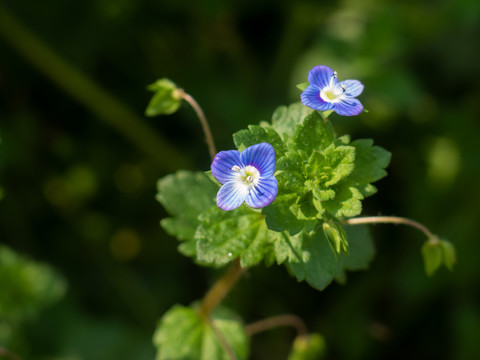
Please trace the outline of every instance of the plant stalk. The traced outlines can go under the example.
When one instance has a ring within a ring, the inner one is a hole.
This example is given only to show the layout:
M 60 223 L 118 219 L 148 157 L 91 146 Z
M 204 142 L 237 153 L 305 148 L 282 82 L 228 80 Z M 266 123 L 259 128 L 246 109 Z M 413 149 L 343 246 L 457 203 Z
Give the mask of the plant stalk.
M 308 334 L 307 328 L 303 320 L 299 316 L 288 314 L 280 315 L 258 321 L 248 325 L 244 328 L 249 336 L 268 330 L 278 327 L 283 326 L 290 326 L 295 328 L 297 332 L 297 336 L 304 336 Z
M 187 93 L 182 89 L 178 89 L 179 95 L 192 107 L 200 121 L 205 137 L 211 159 L 213 160 L 217 152 L 216 151 L 214 140 L 211 131 L 206 117 L 202 109 L 193 97 Z
M 219 279 L 216 282 L 205 295 L 201 303 L 199 310 L 200 314 L 205 317 L 208 318 L 211 312 L 216 308 L 229 292 L 240 278 L 243 273 L 245 269 L 241 267 L 239 258 L 237 258 L 232 264 L 224 275 Z
M 401 224 L 413 227 L 421 231 L 432 241 L 437 238 L 429 229 L 422 224 L 416 221 L 407 218 L 392 216 L 372 216 L 370 217 L 365 217 L 353 218 L 345 220 L 345 223 L 349 225 L 368 224 L 386 223 L 395 224 Z

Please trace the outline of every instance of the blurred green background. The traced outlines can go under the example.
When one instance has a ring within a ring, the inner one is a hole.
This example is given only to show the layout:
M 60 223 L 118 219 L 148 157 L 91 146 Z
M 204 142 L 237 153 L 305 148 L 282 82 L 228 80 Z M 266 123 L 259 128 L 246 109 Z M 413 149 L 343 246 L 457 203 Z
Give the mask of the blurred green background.
M 197 99 L 209 118 L 219 151 L 233 148 L 231 133 L 270 117 L 277 106 L 300 100 L 295 84 L 305 82 L 309 68 L 323 63 L 338 71 L 340 79 L 355 78 L 366 84 L 360 99 L 370 112 L 350 119 L 331 115 L 338 134 L 350 133 L 353 138 L 370 137 L 393 154 L 388 177 L 377 183 L 379 193 L 364 202 L 364 214 L 402 215 L 419 221 L 457 246 L 459 263 L 452 274 L 443 269 L 432 278 L 425 276 L 420 251 L 424 238 L 417 230 L 380 224 L 372 228 L 378 252 L 369 271 L 350 274 L 346 285 L 333 284 L 321 293 L 290 277 L 284 268 L 258 266 L 251 269 L 225 301 L 249 322 L 281 313 L 294 313 L 304 318 L 310 330 L 324 334 L 328 345 L 327 359 L 480 359 L 480 279 L 478 225 L 480 218 L 480 151 L 477 144 L 480 133 L 480 4 L 477 0 L 435 1 L 295 1 L 147 0 L 45 1 L 9 0 L 0 2 L 0 244 L 15 250 L 15 254 L 3 249 L 0 268 L 0 308 L 0 344 L 27 359 L 153 359 L 155 352 L 151 340 L 158 318 L 175 303 L 187 304 L 201 297 L 221 272 L 200 268 L 176 252 L 177 241 L 166 235 L 157 223 L 167 214 L 155 200 L 157 179 L 180 168 L 206 170 L 211 165 L 201 129 L 192 110 L 185 105 L 179 112 L 169 117 L 146 118 L 142 115 L 151 96 L 145 87 L 160 77 L 169 77 Z M 295 331 L 281 328 L 253 337 L 251 359 L 285 359 Z M 33 261 L 24 272 L 23 256 Z

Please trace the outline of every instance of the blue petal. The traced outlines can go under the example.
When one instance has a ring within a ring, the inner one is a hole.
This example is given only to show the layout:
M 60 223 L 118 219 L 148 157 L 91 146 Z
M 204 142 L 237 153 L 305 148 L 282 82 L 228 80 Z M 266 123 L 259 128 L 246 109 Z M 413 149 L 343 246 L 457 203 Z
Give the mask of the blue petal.
M 320 96 L 320 89 L 315 85 L 310 85 L 302 92 L 301 97 L 301 101 L 304 105 L 316 110 L 325 111 L 333 109 L 333 103 L 325 102 Z
M 245 201 L 250 207 L 255 208 L 261 208 L 266 206 L 272 203 L 276 196 L 278 192 L 278 183 L 275 177 L 271 176 L 271 177 L 264 179 L 260 179 L 259 183 L 254 187 L 250 191 Z
M 274 149 L 272 145 L 268 143 L 261 143 L 249 147 L 240 153 L 240 158 L 242 162 L 245 166 L 250 165 L 254 166 L 260 173 L 260 177 L 268 177 L 274 174 L 276 164 L 276 160 L 275 153 Z
M 334 108 L 333 110 L 338 114 L 344 116 L 352 116 L 357 115 L 361 113 L 363 109 L 363 106 L 358 99 L 351 97 L 345 97 L 345 99 L 341 100 L 341 101 L 334 104 Z
M 364 86 L 360 81 L 356 80 L 344 80 L 346 81 L 342 81 L 338 84 L 345 86 L 345 95 L 353 97 L 356 97 L 361 94 L 364 88 Z
M 322 65 L 320 66 L 316 66 L 310 70 L 309 74 L 308 75 L 308 80 L 310 85 L 317 85 L 321 89 L 329 85 L 330 80 L 334 74 L 333 70 L 327 66 Z
M 230 181 L 222 186 L 218 191 L 216 201 L 219 208 L 226 211 L 229 211 L 239 207 L 243 203 L 247 197 L 249 188 L 241 183 L 238 183 L 234 181 Z
M 214 159 L 211 165 L 212 174 L 220 183 L 224 184 L 229 181 L 234 177 L 235 173 L 231 168 L 236 165 L 242 168 L 242 164 L 240 158 L 240 153 L 234 149 L 229 151 L 222 151 L 217 154 Z

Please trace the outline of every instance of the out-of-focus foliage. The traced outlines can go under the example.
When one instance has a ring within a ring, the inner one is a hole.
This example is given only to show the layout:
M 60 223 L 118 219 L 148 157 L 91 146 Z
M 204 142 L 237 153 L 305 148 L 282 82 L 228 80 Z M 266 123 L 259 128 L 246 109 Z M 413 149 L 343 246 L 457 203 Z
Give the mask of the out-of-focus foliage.
M 360 79 L 366 88 L 359 98 L 370 112 L 351 118 L 330 115 L 338 134 L 351 133 L 352 139 L 370 138 L 393 154 L 388 177 L 376 184 L 379 192 L 364 202 L 364 213 L 406 216 L 420 221 L 458 248 L 458 263 L 452 273 L 442 269 L 431 278 L 425 275 L 421 255 L 422 235 L 406 227 L 379 225 L 372 228 L 378 253 L 368 272 L 352 274 L 346 286 L 334 285 L 322 294 L 295 280 L 278 267 L 254 267 L 225 301 L 248 322 L 290 311 L 304 317 L 310 330 L 322 333 L 328 345 L 327 356 L 333 359 L 480 359 L 478 340 L 480 329 L 480 271 L 476 254 L 480 253 L 478 238 L 480 163 L 478 143 L 480 110 L 479 105 L 480 4 L 477 0 L 415 1 L 388 2 L 380 0 L 358 1 L 198 1 L 106 0 L 102 1 L 6 0 L 1 4 L 57 54 L 141 117 L 151 95 L 144 87 L 158 78 L 168 77 L 198 100 L 210 121 L 218 150 L 232 149 L 231 133 L 268 119 L 276 106 L 297 101 L 300 91 L 294 85 L 305 82 L 308 69 L 322 63 L 336 69 L 344 78 Z M 22 327 L 23 338 L 9 348 L 27 358 L 152 359 L 156 355 L 151 339 L 158 318 L 175 303 L 187 304 L 202 296 L 219 272 L 202 269 L 177 252 L 177 242 L 158 226 L 158 219 L 167 215 L 154 199 L 157 180 L 178 167 L 175 163 L 157 163 L 113 128 L 52 82 L 49 76 L 33 67 L 24 55 L 14 50 L 0 33 L 0 183 L 4 193 L 0 206 L 0 242 L 55 268 L 68 282 L 68 294 Z M 200 128 L 191 110 L 183 106 L 172 117 L 144 118 L 153 133 L 163 134 L 182 157 L 191 159 L 191 170 L 208 170 L 210 161 Z M 253 336 L 251 359 L 281 359 L 287 355 L 294 336 L 289 328 Z
M 315 334 L 310 334 L 296 337 L 293 343 L 292 349 L 289 355 L 288 360 L 316 360 L 321 358 L 325 355 L 326 347 L 325 340 L 322 335 L 314 333 Z
M 33 316 L 44 306 L 57 300 L 63 296 L 65 291 L 65 281 L 56 274 L 49 266 L 42 264 L 38 264 L 20 257 L 8 247 L 0 246 L 0 287 L 2 290 L 0 294 L 0 316 L 5 319 L 16 321 Z

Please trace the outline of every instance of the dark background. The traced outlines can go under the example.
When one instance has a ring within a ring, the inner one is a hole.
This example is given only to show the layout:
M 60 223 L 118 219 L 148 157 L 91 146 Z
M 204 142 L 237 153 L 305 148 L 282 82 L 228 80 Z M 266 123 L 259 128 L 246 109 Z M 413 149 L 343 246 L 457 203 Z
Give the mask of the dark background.
M 372 228 L 378 252 L 369 271 L 349 274 L 347 285 L 333 284 L 321 293 L 290 277 L 283 267 L 251 268 L 224 303 L 241 314 L 246 323 L 281 313 L 294 313 L 303 317 L 311 331 L 323 333 L 328 344 L 327 359 L 480 359 L 480 280 L 478 223 L 480 219 L 480 153 L 478 146 L 480 111 L 480 48 L 480 2 L 473 0 L 443 1 L 291 1 L 151 0 L 45 1 L 10 0 L 0 2 L 0 182 L 4 195 L 0 203 L 0 242 L 37 261 L 48 263 L 67 279 L 68 290 L 64 298 L 23 323 L 10 348 L 27 359 L 154 359 L 154 349 L 151 340 L 158 318 L 175 303 L 187 304 L 200 298 L 222 271 L 200 268 L 176 251 L 177 242 L 159 227 L 159 220 L 167 215 L 155 199 L 157 179 L 180 168 L 205 171 L 211 165 L 201 129 L 192 110 L 185 105 L 174 115 L 147 119 L 142 115 L 151 95 L 145 87 L 160 77 L 170 78 L 198 100 L 209 118 L 219 151 L 233 148 L 231 133 L 269 118 L 277 106 L 300 100 L 295 84 L 304 82 L 311 66 L 325 64 L 337 70 L 340 79 L 355 78 L 366 84 L 360 99 L 369 112 L 352 118 L 331 115 L 337 134 L 351 133 L 352 138 L 370 137 L 393 154 L 388 177 L 376 184 L 380 192 L 364 202 L 364 214 L 398 215 L 416 219 L 457 246 L 459 263 L 452 274 L 442 268 L 432 279 L 425 275 L 420 251 L 424 238 L 414 229 L 381 224 Z M 295 332 L 291 329 L 278 329 L 253 337 L 251 359 L 285 359 Z

